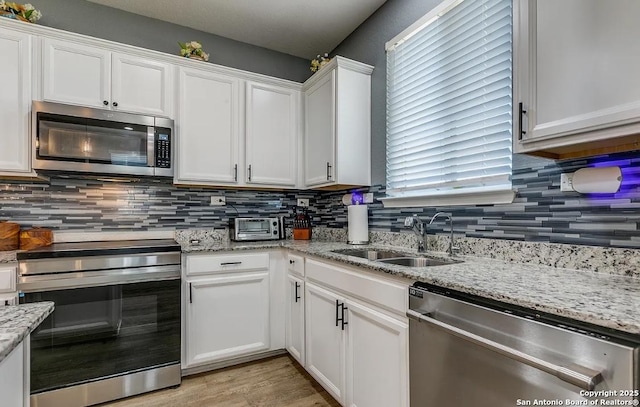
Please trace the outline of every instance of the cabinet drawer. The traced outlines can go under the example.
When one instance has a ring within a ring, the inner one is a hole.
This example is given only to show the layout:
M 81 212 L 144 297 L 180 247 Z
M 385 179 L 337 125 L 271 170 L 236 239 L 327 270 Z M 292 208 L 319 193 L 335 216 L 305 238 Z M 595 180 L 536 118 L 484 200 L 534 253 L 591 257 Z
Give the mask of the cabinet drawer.
M 406 313 L 408 305 L 408 297 L 407 290 L 408 284 L 387 280 L 383 278 L 378 278 L 368 273 L 354 271 L 331 264 L 311 259 L 306 259 L 305 270 L 307 279 L 311 279 L 352 296 L 382 307 L 404 316 Z
M 200 254 L 189 254 L 186 260 L 186 275 L 190 276 L 211 273 L 219 273 L 239 271 L 246 271 L 264 269 L 269 269 L 269 253 L 255 253 L 253 254 L 226 254 L 222 255 Z
M 0 267 L 0 292 L 12 292 L 16 291 L 16 267 Z
M 288 254 L 287 261 L 287 266 L 288 270 L 301 276 L 304 276 L 305 272 L 304 261 L 303 257 L 291 254 Z

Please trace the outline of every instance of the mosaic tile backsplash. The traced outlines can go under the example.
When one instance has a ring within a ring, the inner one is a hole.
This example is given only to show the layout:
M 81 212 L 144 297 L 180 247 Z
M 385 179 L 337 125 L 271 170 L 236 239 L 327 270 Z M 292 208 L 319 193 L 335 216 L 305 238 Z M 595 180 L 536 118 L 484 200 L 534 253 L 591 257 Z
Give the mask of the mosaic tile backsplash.
M 597 158 L 560 162 L 519 155 L 514 156 L 513 185 L 517 193 L 515 201 L 507 205 L 386 209 L 377 201 L 369 205 L 369 225 L 371 230 L 398 232 L 403 230 L 404 217 L 415 214 L 427 219 L 438 211 L 453 212 L 455 234 L 472 237 L 615 247 L 640 248 L 640 187 L 640 157 L 636 151 Z M 330 228 L 345 228 L 347 224 L 347 207 L 340 202 L 345 192 L 227 190 L 217 189 L 177 187 L 168 182 L 144 180 L 132 183 L 114 182 L 77 178 L 52 178 L 49 183 L 0 183 L 0 220 L 9 219 L 26 227 L 41 226 L 61 230 L 86 230 L 99 231 L 210 228 L 226 228 L 229 218 L 240 216 L 293 215 L 297 198 L 309 198 L 313 224 Z M 623 172 L 623 186 L 617 194 L 587 196 L 574 193 L 559 192 L 560 174 L 595 165 L 619 165 Z M 429 233 L 446 234 L 450 228 L 442 220 L 430 226 Z M 209 206 L 210 196 L 225 195 L 228 205 L 224 207 Z M 360 190 L 374 193 L 375 198 L 384 196 L 384 186 L 378 185 Z

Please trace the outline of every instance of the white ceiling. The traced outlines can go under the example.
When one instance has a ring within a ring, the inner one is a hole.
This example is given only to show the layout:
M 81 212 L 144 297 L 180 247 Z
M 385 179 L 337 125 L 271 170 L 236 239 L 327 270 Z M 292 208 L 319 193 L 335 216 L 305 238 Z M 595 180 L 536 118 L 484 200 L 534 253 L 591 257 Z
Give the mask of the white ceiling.
M 92 2 L 207 32 L 262 47 L 309 59 L 333 49 L 387 0 L 190 0 L 186 1 L 166 0 L 87 0 Z

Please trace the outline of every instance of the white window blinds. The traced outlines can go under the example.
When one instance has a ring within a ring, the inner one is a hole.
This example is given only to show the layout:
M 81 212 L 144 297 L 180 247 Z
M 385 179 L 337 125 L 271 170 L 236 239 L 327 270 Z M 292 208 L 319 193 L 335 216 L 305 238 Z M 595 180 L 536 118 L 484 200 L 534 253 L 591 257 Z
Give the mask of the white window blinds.
M 387 190 L 389 197 L 409 197 L 494 191 L 511 189 L 512 124 L 512 0 L 458 0 L 446 2 L 387 44 Z

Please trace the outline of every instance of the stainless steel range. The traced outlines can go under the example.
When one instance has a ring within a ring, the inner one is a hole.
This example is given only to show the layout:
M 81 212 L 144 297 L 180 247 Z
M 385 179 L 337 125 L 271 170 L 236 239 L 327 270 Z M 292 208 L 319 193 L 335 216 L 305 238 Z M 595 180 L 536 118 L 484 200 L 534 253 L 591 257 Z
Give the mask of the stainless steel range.
M 78 407 L 92 405 L 157 389 L 180 384 L 180 286 L 181 248 L 174 240 L 143 240 L 137 241 L 66 243 L 18 254 L 20 303 L 28 303 L 42 301 L 55 301 L 55 310 L 31 335 L 31 406 L 36 407 Z

